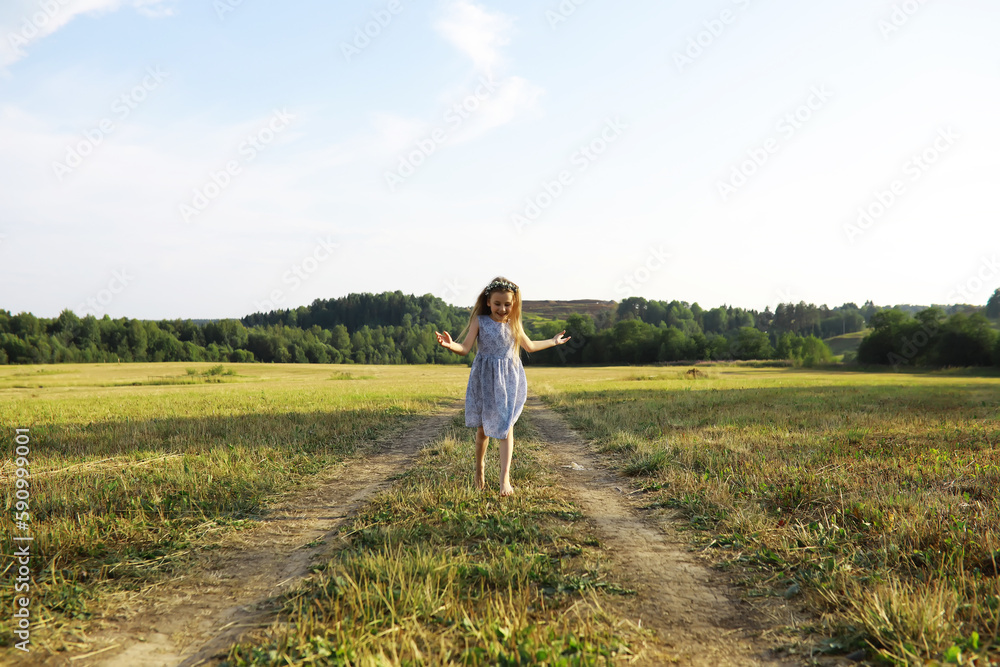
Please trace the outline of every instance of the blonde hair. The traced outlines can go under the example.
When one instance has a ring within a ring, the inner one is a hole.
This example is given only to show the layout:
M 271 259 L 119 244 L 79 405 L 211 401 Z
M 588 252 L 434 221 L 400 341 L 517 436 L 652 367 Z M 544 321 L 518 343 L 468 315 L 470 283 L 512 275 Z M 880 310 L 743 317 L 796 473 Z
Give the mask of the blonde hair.
M 457 339 L 464 339 L 472 324 L 481 315 L 489 315 L 491 311 L 489 304 L 490 295 L 495 292 L 502 291 L 509 291 L 514 295 L 511 309 L 507 319 L 514 337 L 514 357 L 519 359 L 521 348 L 520 340 L 524 332 L 522 321 L 522 311 L 520 290 L 518 286 L 499 275 L 480 293 L 470 315 L 469 321 Z M 477 349 L 478 337 L 473 343 L 473 349 Z

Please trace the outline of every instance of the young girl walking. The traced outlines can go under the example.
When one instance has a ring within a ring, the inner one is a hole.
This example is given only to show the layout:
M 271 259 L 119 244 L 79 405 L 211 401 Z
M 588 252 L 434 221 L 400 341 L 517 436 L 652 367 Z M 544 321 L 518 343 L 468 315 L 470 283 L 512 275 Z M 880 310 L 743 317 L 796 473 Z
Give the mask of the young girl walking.
M 521 413 L 527 397 L 527 382 L 520 356 L 521 349 L 534 352 L 565 343 L 569 339 L 564 330 L 550 339 L 542 341 L 531 341 L 525 333 L 521 321 L 521 295 L 517 285 L 498 276 L 479 295 L 466 328 L 464 341 L 460 344 L 452 340 L 448 332 L 435 332 L 439 344 L 461 356 L 467 355 L 478 341 L 478 351 L 471 368 L 465 403 L 466 426 L 478 428 L 476 434 L 475 484 L 480 490 L 485 488 L 484 465 L 489 437 L 500 440 L 501 496 L 510 496 L 514 492 L 510 482 L 510 467 L 513 450 L 513 426 Z

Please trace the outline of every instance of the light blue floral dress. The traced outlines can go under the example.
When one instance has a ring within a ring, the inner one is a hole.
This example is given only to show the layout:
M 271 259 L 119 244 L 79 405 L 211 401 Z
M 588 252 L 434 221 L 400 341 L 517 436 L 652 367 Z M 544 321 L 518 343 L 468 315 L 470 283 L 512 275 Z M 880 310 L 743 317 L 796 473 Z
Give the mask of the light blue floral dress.
M 466 427 L 482 426 L 487 437 L 503 439 L 520 415 L 526 401 L 527 389 L 526 375 L 520 358 L 514 356 L 514 338 L 510 324 L 497 322 L 489 316 L 479 316 L 478 351 L 472 365 L 466 394 L 465 409 Z

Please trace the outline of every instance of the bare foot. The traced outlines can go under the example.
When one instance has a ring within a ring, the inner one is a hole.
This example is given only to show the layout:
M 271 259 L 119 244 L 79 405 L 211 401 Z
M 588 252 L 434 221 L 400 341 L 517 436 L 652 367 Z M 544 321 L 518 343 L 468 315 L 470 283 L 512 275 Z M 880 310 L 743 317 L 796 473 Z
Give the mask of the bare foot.
M 485 477 L 483 468 L 476 467 L 474 475 L 474 482 L 477 489 L 481 491 L 485 489 Z
M 503 484 L 500 495 L 502 497 L 511 496 L 514 494 L 514 490 L 509 482 L 504 484 Z

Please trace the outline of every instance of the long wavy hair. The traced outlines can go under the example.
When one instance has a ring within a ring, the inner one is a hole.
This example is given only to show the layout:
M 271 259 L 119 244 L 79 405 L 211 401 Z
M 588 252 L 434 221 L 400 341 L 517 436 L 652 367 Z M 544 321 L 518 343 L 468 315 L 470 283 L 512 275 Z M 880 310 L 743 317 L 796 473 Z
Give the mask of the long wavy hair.
M 514 338 L 514 352 L 515 358 L 519 358 L 521 349 L 520 340 L 524 330 L 522 322 L 522 303 L 520 289 L 517 285 L 502 276 L 498 276 L 480 293 L 472 310 L 468 323 L 459 336 L 457 340 L 463 340 L 470 328 L 472 323 L 481 315 L 490 316 L 491 310 L 489 306 L 489 300 L 492 294 L 499 291 L 509 291 L 513 293 L 512 305 L 507 320 Z M 478 348 L 478 336 L 473 345 L 473 350 Z

